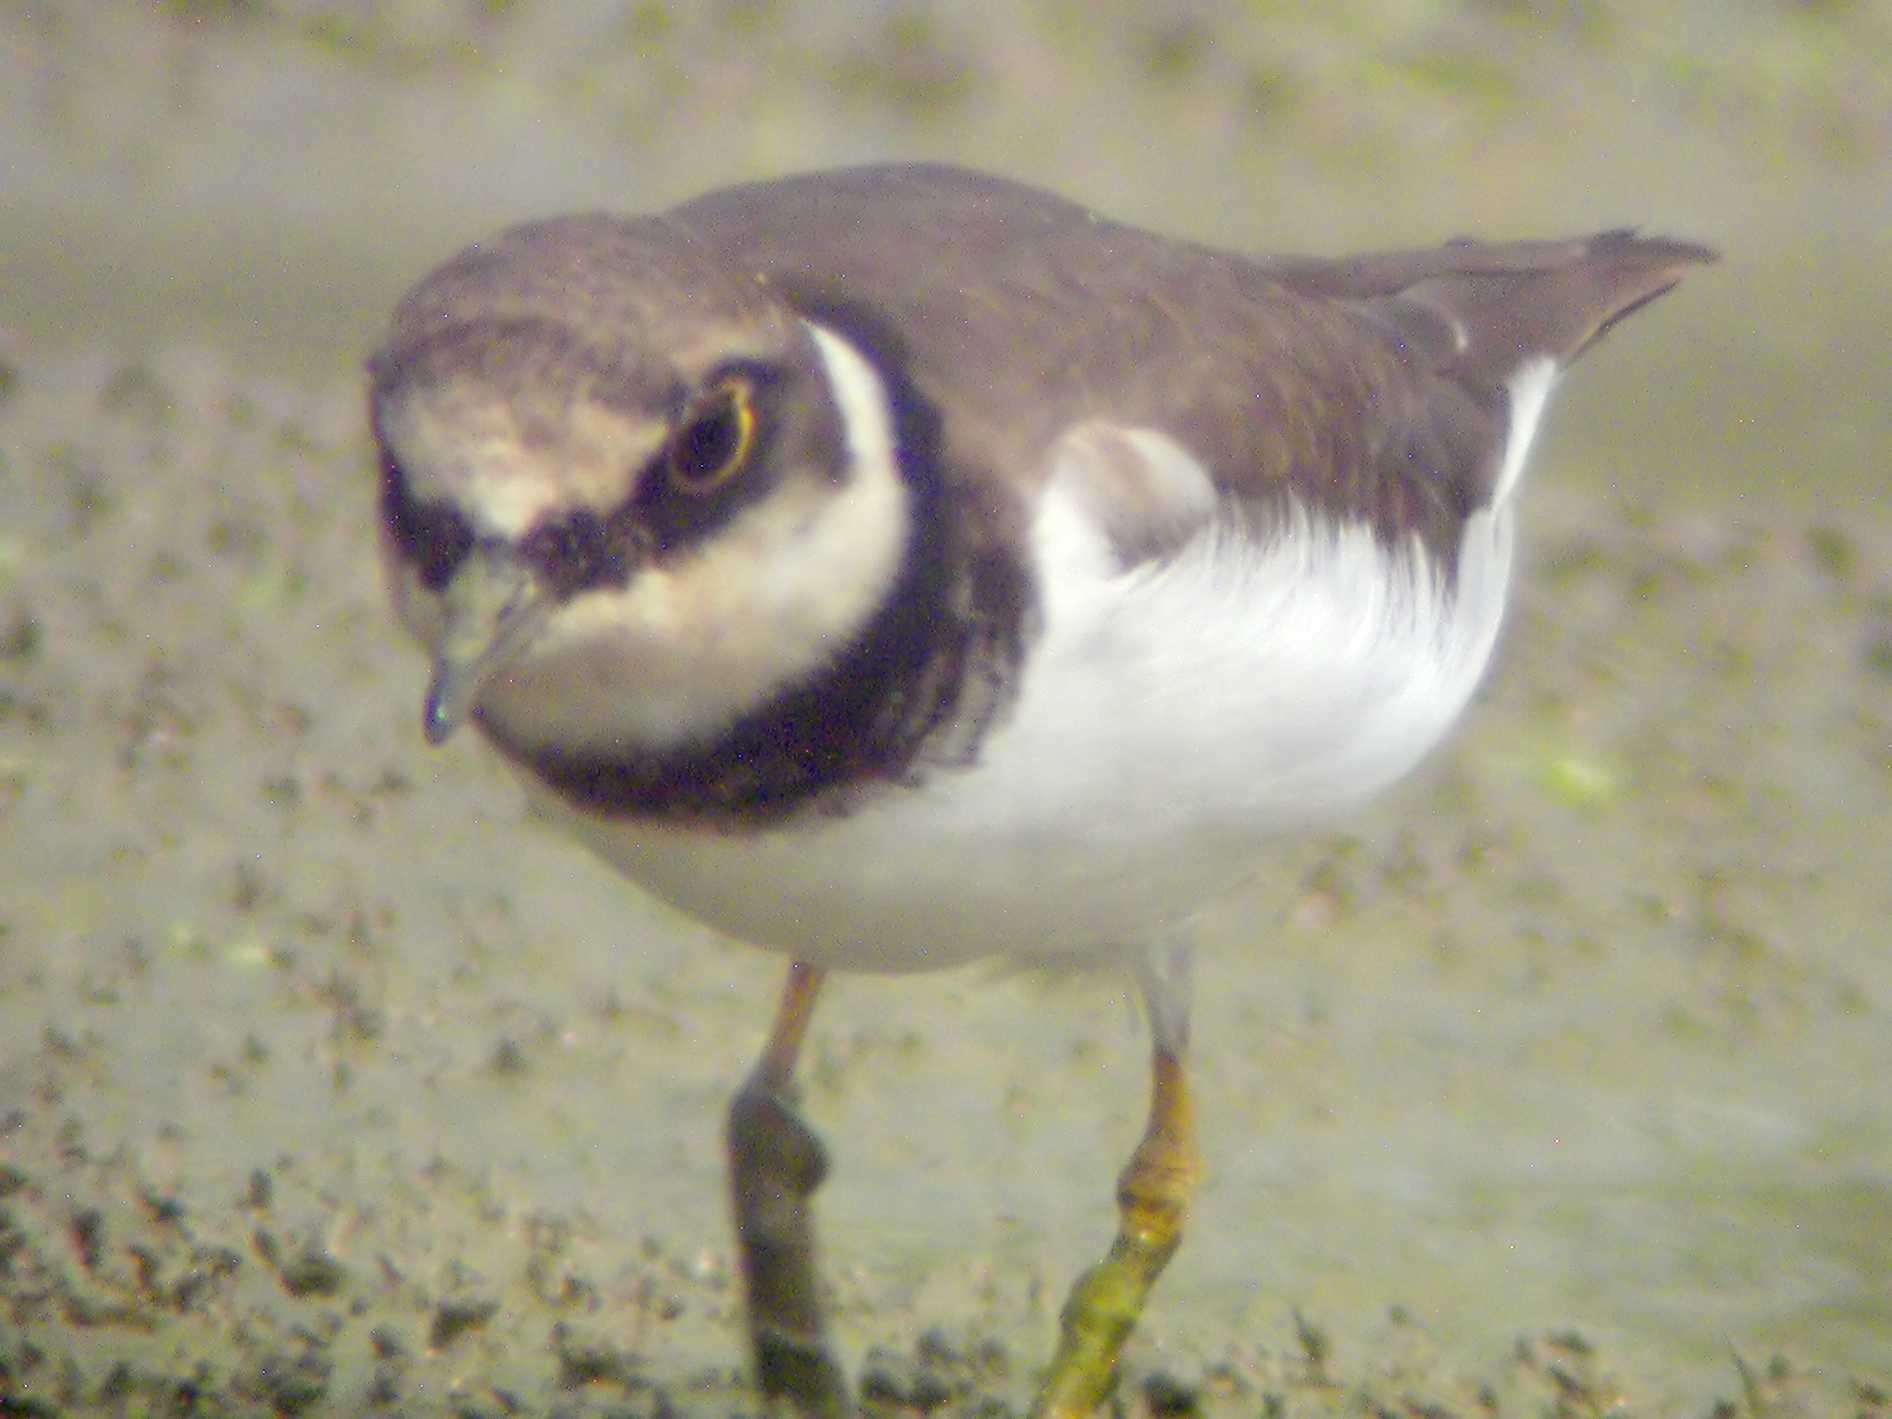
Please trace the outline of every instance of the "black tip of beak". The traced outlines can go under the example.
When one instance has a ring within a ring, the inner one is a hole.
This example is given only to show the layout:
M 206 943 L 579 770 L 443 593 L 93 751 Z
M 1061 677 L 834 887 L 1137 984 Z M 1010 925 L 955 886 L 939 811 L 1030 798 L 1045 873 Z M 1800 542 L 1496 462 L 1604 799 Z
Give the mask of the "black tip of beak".
M 423 735 L 430 746 L 439 747 L 459 729 L 473 710 L 474 693 L 484 678 L 479 662 L 463 663 L 443 659 L 436 666 L 423 702 L 422 725 Z
M 424 706 L 422 727 L 424 738 L 431 747 L 440 747 L 458 728 L 458 721 L 436 697 L 430 694 Z

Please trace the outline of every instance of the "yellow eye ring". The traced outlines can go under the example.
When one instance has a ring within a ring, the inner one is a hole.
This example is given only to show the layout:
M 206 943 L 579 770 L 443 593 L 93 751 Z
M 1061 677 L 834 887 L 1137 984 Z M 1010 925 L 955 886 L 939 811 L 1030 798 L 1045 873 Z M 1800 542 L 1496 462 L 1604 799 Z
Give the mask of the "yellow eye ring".
M 719 383 L 691 406 L 670 438 L 666 451 L 666 467 L 671 484 L 687 494 L 702 496 L 714 491 L 745 466 L 753 451 L 757 424 L 751 386 L 747 380 L 733 377 Z

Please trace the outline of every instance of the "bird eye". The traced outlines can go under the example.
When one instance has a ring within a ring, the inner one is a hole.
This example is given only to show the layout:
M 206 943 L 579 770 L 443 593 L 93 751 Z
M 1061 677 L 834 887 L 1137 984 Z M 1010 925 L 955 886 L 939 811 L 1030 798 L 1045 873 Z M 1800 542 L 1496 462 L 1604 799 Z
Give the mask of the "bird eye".
M 753 450 L 757 423 L 750 384 L 744 379 L 730 378 L 717 385 L 688 410 L 683 421 L 670 438 L 666 458 L 670 482 L 682 491 L 696 496 L 710 493 L 743 468 Z

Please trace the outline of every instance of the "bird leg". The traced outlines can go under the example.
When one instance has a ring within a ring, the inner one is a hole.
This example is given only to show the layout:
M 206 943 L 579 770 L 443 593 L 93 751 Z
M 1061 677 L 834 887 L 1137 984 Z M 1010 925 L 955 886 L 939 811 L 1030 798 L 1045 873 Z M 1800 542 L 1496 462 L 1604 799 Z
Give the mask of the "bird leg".
M 827 1341 L 815 1265 L 815 1237 L 809 1200 L 827 1173 L 823 1144 L 793 1108 L 793 1072 L 824 976 L 821 970 L 796 961 L 791 966 L 764 1051 L 729 1107 L 726 1133 L 733 1212 L 748 1300 L 748 1317 L 757 1381 L 770 1405 L 783 1400 L 803 1419 L 844 1419 L 855 1412 L 842 1369 Z
M 1094 1413 L 1115 1386 L 1117 1360 L 1142 1312 L 1147 1296 L 1181 1241 L 1186 1211 L 1200 1178 L 1201 1162 L 1185 1068 L 1186 1004 L 1167 981 L 1145 977 L 1156 1036 L 1149 1117 L 1143 1137 L 1119 1178 L 1120 1229 L 1107 1256 L 1077 1279 L 1062 1310 L 1058 1348 L 1031 1408 L 1033 1419 L 1074 1419 Z M 1176 982 L 1187 977 L 1186 954 L 1175 957 Z

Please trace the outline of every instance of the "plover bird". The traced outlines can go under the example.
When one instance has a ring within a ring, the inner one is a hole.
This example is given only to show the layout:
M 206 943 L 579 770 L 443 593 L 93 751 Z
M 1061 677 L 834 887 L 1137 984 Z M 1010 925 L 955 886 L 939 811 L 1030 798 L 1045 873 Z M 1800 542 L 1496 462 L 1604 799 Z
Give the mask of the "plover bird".
M 827 971 L 929 971 L 989 956 L 1049 969 L 1119 967 L 1138 983 L 1154 1041 L 1148 1128 L 1119 1180 L 1120 1234 L 1071 1291 L 1035 1413 L 1083 1415 L 1108 1396 L 1121 1350 L 1179 1237 L 1199 1166 L 1187 1076 L 1190 962 L 1186 923 L 1282 835 L 1330 820 L 1401 777 L 1447 735 L 1490 661 L 1506 600 L 1518 490 L 1546 401 L 1561 371 L 1607 329 L 1713 253 L 1621 230 L 1572 241 L 1451 244 L 1333 261 L 1232 255 L 1134 229 L 1031 187 L 941 166 L 838 170 L 720 191 L 655 216 L 568 216 L 515 228 L 458 254 L 406 295 L 369 370 L 385 560 L 398 617 L 433 658 L 423 729 L 436 745 L 468 722 L 517 772 L 531 800 L 641 887 L 731 936 L 788 957 L 787 985 L 765 1049 L 729 1111 L 730 1172 L 759 1385 L 803 1414 L 845 1414 L 850 1394 L 823 1326 L 808 1203 L 825 1170 L 821 1146 L 790 1105 L 795 1062 Z

